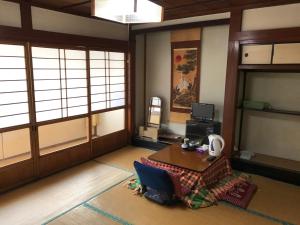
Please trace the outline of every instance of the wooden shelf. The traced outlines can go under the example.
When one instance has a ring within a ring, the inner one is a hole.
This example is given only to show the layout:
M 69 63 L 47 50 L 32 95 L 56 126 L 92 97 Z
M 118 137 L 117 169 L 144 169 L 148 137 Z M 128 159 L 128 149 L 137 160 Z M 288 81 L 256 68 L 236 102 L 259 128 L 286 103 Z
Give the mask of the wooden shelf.
M 300 64 L 264 64 L 260 65 L 254 64 L 242 64 L 244 65 L 239 65 L 238 68 L 239 70 L 250 71 L 264 71 L 281 72 L 300 72 Z
M 265 110 L 254 109 L 248 108 L 238 107 L 238 109 L 245 110 L 255 111 L 264 112 L 272 113 L 283 114 L 287 115 L 300 116 L 300 111 L 292 111 L 288 110 L 272 109 L 263 109 Z

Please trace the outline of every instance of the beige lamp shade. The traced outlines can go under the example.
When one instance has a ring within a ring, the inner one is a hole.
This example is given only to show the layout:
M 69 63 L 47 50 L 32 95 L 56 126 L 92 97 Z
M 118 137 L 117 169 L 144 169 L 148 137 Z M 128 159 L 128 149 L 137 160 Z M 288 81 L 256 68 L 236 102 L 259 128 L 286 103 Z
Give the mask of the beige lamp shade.
M 123 23 L 140 23 L 161 22 L 162 20 L 162 7 L 148 0 L 93 0 L 92 15 L 98 17 L 106 19 Z

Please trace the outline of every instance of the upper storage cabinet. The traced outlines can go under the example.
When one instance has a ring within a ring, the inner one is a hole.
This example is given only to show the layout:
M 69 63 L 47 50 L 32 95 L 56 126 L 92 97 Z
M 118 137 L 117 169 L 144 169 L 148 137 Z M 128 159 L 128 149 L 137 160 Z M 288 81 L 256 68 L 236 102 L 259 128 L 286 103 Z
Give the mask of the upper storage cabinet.
M 266 65 L 277 64 L 275 65 L 294 64 L 300 64 L 300 43 L 281 43 L 277 44 L 270 44 L 246 45 L 242 46 L 242 55 L 241 64 L 245 65 L 249 64 L 260 65 L 258 64 Z
M 272 54 L 272 46 L 271 44 L 269 45 L 246 45 L 242 47 L 242 64 L 271 64 Z
M 276 44 L 274 45 L 274 49 L 273 64 L 300 64 L 300 43 L 290 43 L 288 44 Z

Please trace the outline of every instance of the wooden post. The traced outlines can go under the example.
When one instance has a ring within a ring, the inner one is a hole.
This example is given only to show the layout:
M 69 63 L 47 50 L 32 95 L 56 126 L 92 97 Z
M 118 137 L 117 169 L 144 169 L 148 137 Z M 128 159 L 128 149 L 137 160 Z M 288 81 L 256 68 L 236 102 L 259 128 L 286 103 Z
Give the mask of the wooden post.
M 227 157 L 230 157 L 234 147 L 235 137 L 236 113 L 236 107 L 238 84 L 238 80 L 239 50 L 240 52 L 239 45 L 239 41 L 235 41 L 232 37 L 233 37 L 237 31 L 238 33 L 241 29 L 242 15 L 242 9 L 238 8 L 231 11 L 230 27 L 229 36 L 228 58 L 227 65 L 226 81 L 225 90 L 224 106 L 223 123 L 223 131 L 222 133 L 226 144 L 224 150 Z

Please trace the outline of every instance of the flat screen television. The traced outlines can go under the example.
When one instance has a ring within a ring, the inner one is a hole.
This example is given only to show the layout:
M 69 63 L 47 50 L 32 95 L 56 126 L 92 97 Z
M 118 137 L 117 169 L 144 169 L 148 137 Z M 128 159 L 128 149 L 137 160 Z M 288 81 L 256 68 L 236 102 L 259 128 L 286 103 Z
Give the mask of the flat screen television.
M 198 103 L 192 103 L 192 115 L 191 115 L 193 119 L 204 121 L 213 121 L 214 119 L 214 104 Z

